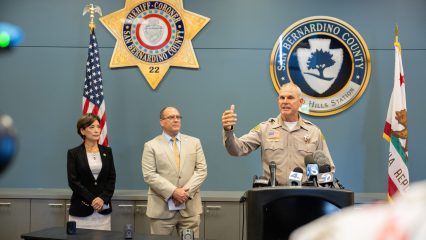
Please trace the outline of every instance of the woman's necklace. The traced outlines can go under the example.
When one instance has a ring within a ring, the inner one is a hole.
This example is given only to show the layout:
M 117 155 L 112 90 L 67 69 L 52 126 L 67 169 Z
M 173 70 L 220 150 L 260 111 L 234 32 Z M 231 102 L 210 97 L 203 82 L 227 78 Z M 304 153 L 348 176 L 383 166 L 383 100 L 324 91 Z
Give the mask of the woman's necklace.
M 90 153 L 93 158 L 93 160 L 96 160 L 96 156 L 99 150 L 97 146 L 98 145 L 91 146 L 87 146 L 89 145 L 85 144 L 86 150 L 89 154 Z

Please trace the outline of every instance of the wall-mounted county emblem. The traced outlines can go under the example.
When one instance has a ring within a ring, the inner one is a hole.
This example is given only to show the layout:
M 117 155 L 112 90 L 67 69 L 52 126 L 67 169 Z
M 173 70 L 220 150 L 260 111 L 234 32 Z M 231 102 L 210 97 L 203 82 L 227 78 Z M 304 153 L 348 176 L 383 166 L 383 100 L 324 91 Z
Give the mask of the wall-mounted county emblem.
M 100 18 L 101 21 L 114 36 L 117 40 L 113 55 L 110 64 L 111 68 L 134 66 L 138 66 L 140 70 L 147 80 L 153 90 L 156 88 L 171 66 L 194 68 L 199 67 L 192 45 L 191 41 L 200 30 L 208 23 L 210 19 L 183 9 L 183 5 L 182 0 L 164 0 L 160 1 L 134 0 L 126 0 L 125 7 L 120 10 Z
M 278 93 L 282 84 L 293 82 L 301 88 L 305 102 L 299 111 L 310 115 L 323 116 L 335 114 L 348 108 L 360 98 L 368 84 L 371 69 L 370 64 L 370 56 L 368 48 L 361 36 L 353 27 L 341 20 L 332 17 L 316 16 L 303 19 L 293 24 L 280 35 L 272 51 L 270 62 L 270 71 L 273 84 Z

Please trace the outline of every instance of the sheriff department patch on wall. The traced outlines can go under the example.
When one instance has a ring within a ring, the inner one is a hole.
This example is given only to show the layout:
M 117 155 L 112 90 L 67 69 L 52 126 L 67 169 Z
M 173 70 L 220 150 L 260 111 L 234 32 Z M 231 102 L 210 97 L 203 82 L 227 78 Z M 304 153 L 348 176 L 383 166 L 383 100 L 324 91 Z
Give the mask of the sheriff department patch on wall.
M 270 60 L 270 71 L 273 84 L 278 93 L 281 85 L 292 82 L 301 88 L 305 103 L 299 111 L 306 114 L 317 116 L 325 116 L 338 113 L 350 107 L 361 97 L 369 82 L 371 67 L 369 50 L 361 35 L 349 24 L 339 19 L 325 16 L 315 16 L 302 19 L 287 28 L 278 38 L 273 49 Z
M 122 33 L 127 49 L 138 59 L 148 63 L 158 63 L 166 61 L 174 56 L 180 49 L 184 40 L 184 24 L 181 15 L 169 4 L 161 2 L 144 2 L 130 10 L 126 18 L 122 31 Z
M 140 70 L 153 90 L 155 90 L 171 66 L 190 68 L 199 68 L 198 64 L 191 41 L 202 28 L 208 23 L 210 19 L 192 12 L 188 11 L 183 8 L 183 0 L 161 0 L 157 1 L 143 0 L 126 0 L 124 8 L 99 19 L 113 35 L 117 40 L 111 60 L 110 65 L 111 68 L 134 66 L 138 66 Z

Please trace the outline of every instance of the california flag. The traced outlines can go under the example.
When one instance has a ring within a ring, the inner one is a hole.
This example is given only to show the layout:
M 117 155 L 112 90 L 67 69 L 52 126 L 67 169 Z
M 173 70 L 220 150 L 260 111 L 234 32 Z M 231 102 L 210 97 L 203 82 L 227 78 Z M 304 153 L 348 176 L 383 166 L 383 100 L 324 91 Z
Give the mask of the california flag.
M 408 139 L 407 116 L 405 89 L 405 82 L 400 47 L 398 41 L 395 45 L 395 58 L 394 81 L 393 89 L 389 104 L 383 137 L 390 143 L 388 165 L 388 197 L 391 201 L 395 194 L 404 192 L 408 189 L 409 183 L 408 160 Z

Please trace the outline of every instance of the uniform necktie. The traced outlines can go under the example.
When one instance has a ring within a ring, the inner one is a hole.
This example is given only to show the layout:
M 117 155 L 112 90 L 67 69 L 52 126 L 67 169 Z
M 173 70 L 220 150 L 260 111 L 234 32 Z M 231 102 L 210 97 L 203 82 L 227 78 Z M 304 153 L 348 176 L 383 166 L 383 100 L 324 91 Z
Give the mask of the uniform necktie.
M 176 137 L 174 137 L 172 138 L 173 142 L 173 150 L 174 156 L 176 163 L 177 168 L 179 171 L 180 165 L 180 155 L 179 150 L 177 146 L 176 139 Z

